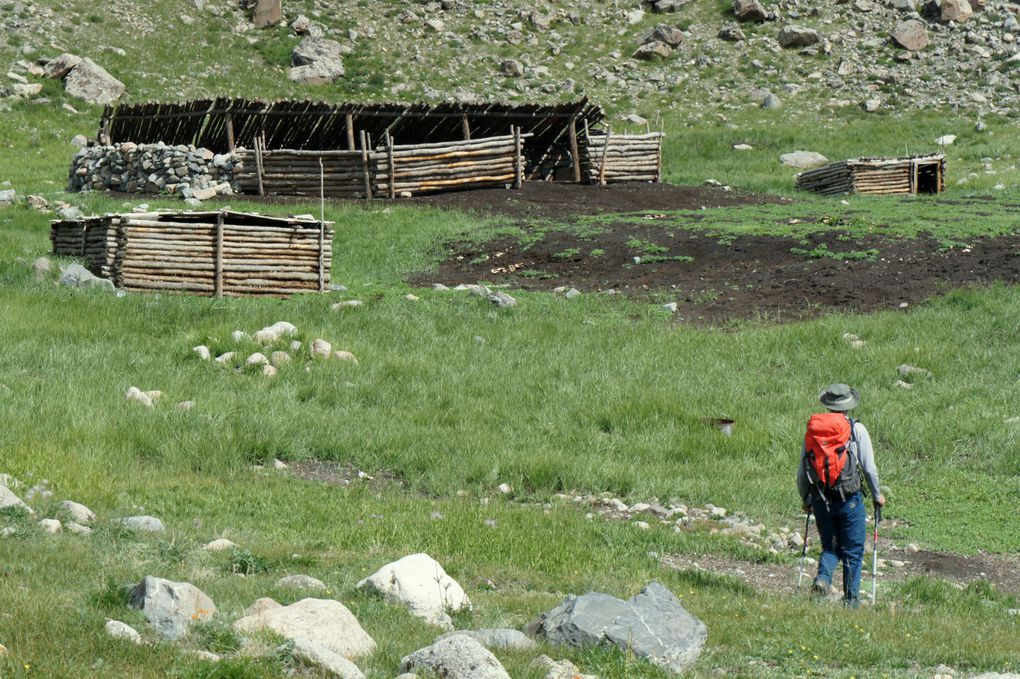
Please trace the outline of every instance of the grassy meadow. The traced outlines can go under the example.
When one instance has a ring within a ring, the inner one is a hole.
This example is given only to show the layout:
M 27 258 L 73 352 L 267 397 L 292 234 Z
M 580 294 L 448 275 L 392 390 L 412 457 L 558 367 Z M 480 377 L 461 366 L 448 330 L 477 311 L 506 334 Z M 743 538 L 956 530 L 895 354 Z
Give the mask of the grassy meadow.
M 400 657 L 432 642 L 438 631 L 353 588 L 358 580 L 395 558 L 425 550 L 466 588 L 476 607 L 455 620 L 458 628 L 521 626 L 571 593 L 599 590 L 628 598 L 653 579 L 666 583 L 709 628 L 709 639 L 693 676 L 784 677 L 917 677 L 944 663 L 962 672 L 1020 671 L 1020 632 L 1016 596 L 980 582 L 961 589 L 942 579 L 916 578 L 881 586 L 878 606 L 853 611 L 753 590 L 734 577 L 663 567 L 661 554 L 708 555 L 775 563 L 779 577 L 796 578 L 796 555 L 767 556 L 709 532 L 584 518 L 586 509 L 554 498 L 558 492 L 607 493 L 634 502 L 655 498 L 697 506 L 713 503 L 777 529 L 802 522 L 793 479 L 805 420 L 828 382 L 846 380 L 862 392 L 858 415 L 872 432 L 893 526 L 882 537 L 928 550 L 1019 559 L 1020 526 L 1008 517 L 1020 492 L 1020 344 L 1020 293 L 1004 284 L 950 292 L 921 306 L 869 315 L 846 313 L 785 325 L 748 321 L 723 330 L 687 327 L 649 301 L 587 293 L 576 299 L 513 291 L 519 306 L 500 310 L 468 294 L 413 288 L 404 281 L 437 265 L 448 242 L 517 227 L 496 218 L 385 203 L 326 205 L 326 219 L 336 220 L 333 272 L 348 292 L 283 300 L 209 299 L 167 295 L 112 295 L 68 290 L 32 276 L 31 261 L 49 252 L 48 215 L 20 205 L 0 210 L 0 470 L 32 486 L 46 481 L 54 496 L 33 501 L 38 515 L 0 514 L 0 528 L 16 529 L 0 546 L 0 677 L 283 677 L 295 670 L 283 653 L 245 654 L 228 624 L 262 595 L 287 603 L 303 597 L 273 586 L 282 575 L 304 573 L 322 579 L 379 643 L 378 653 L 358 663 L 372 679 L 396 676 Z M 822 125 L 814 112 L 752 110 L 693 127 L 665 105 L 665 180 L 698 185 L 711 178 L 736 188 L 795 198 L 794 204 L 701 211 L 697 227 L 727 233 L 785 233 L 827 229 L 903 236 L 932 232 L 949 247 L 1020 230 L 1019 138 L 1014 121 L 994 120 L 979 134 L 965 115 L 838 112 Z M 99 110 L 64 111 L 59 83 L 47 83 L 51 106 L 17 102 L 0 119 L 0 183 L 99 213 L 137 206 L 178 207 L 176 200 L 64 194 L 73 134 L 94 135 Z M 803 147 L 831 158 L 928 151 L 935 136 L 951 132 L 949 191 L 940 197 L 822 199 L 796 194 L 777 154 Z M 155 643 L 140 614 L 126 608 L 122 589 L 148 575 L 191 581 L 212 597 L 221 613 L 180 644 L 128 645 L 103 634 L 106 618 L 125 620 Z M 357 356 L 359 364 L 300 360 L 273 379 L 200 361 L 190 349 L 199 344 L 247 355 L 260 347 L 230 340 L 232 330 L 252 332 L 281 319 L 296 325 L 305 344 L 321 337 Z M 648 663 L 616 650 L 541 649 L 606 679 L 666 677 Z M 273 461 L 331 460 L 395 482 L 326 486 L 271 470 Z M 66 499 L 84 503 L 100 516 L 93 536 L 46 535 L 34 525 Z M 142 537 L 119 528 L 111 519 L 144 513 L 162 518 L 168 533 Z M 529 653 L 498 654 L 514 678 L 541 679 Z M 165 392 L 153 411 L 124 401 L 129 386 Z M 230 200 L 231 207 L 283 214 L 318 211 L 318 204 L 281 207 Z M 901 363 L 931 370 L 908 391 L 895 386 Z M 222 536 L 241 545 L 235 553 L 209 554 L 200 546 Z M 736 419 L 733 437 L 724 437 L 702 421 L 709 416 Z M 139 95 L 167 86 L 143 75 L 127 84 Z M 214 664 L 186 652 L 197 647 L 228 655 Z M 365 305 L 335 313 L 329 305 L 345 298 Z M 851 352 L 842 335 L 860 335 L 866 347 Z M 788 220 L 822 215 L 832 223 L 790 224 Z M 690 214 L 676 213 L 677 228 L 691 227 Z M 512 499 L 496 491 L 502 482 L 514 487 Z

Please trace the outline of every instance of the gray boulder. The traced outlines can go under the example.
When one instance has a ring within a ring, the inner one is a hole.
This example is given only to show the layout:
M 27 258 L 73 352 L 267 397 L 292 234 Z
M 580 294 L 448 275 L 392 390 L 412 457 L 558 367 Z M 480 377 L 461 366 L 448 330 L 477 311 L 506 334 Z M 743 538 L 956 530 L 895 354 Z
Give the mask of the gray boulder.
M 64 500 L 61 504 L 62 509 L 66 511 L 73 521 L 79 524 L 88 525 L 94 522 L 96 518 L 94 512 L 84 505 L 68 500 Z
M 492 628 L 494 629 L 464 630 L 455 631 L 440 636 L 437 641 L 459 635 L 464 635 L 474 639 L 490 650 L 532 651 L 537 648 L 536 642 L 520 631 L 513 629 Z
M 111 291 L 115 290 L 112 281 L 95 276 L 81 265 L 73 263 L 64 268 L 59 280 L 60 285 L 66 287 L 81 288 L 91 288 L 95 287 Z
M 781 47 L 788 48 L 806 47 L 821 42 L 821 35 L 817 30 L 795 25 L 787 25 L 779 32 L 778 41 Z
M 0 510 L 15 507 L 20 509 L 30 514 L 34 513 L 32 509 L 26 504 L 16 495 L 4 485 L 0 485 Z
M 108 619 L 105 625 L 105 633 L 112 638 L 125 640 L 135 644 L 141 644 L 142 640 L 140 634 L 133 628 L 121 621 Z
M 929 39 L 926 27 L 923 22 L 915 19 L 911 19 L 899 23 L 894 29 L 891 34 L 892 39 L 896 45 L 909 51 L 917 51 L 925 48 L 929 43 Z
M 282 21 L 282 13 L 281 0 L 255 0 L 253 7 L 252 21 L 255 27 L 260 28 L 276 25 Z
M 525 71 L 523 64 L 519 61 L 514 59 L 504 59 L 500 65 L 500 69 L 503 75 L 507 77 L 520 77 L 524 75 Z
M 188 627 L 192 622 L 208 620 L 216 613 L 216 607 L 210 598 L 190 583 L 175 582 L 147 575 L 132 592 L 130 606 L 143 612 L 146 619 L 162 637 L 172 640 L 187 635 Z
M 633 58 L 646 61 L 669 58 L 672 54 L 672 48 L 668 45 L 662 42 L 655 41 L 641 45 L 633 54 Z
M 294 641 L 292 656 L 303 663 L 327 672 L 331 676 L 343 679 L 364 679 L 364 674 L 353 662 L 323 645 L 303 638 L 299 638 Z
M 85 58 L 72 69 L 64 79 L 65 89 L 68 95 L 84 100 L 92 104 L 103 105 L 112 103 L 121 97 L 125 91 L 125 85 L 112 76 L 105 70 L 90 59 Z
M 343 53 L 341 45 L 336 41 L 323 38 L 308 36 L 292 52 L 291 58 L 292 66 L 289 76 L 291 80 L 307 84 L 328 84 L 344 76 Z
M 632 652 L 639 657 L 646 658 L 656 665 L 677 674 L 684 672 L 696 661 L 707 639 L 708 631 L 706 626 L 684 608 L 678 598 L 660 583 L 652 582 L 640 593 L 628 601 L 628 611 L 617 618 L 605 631 L 606 638 L 623 650 Z
M 511 679 L 497 658 L 476 640 L 466 635 L 456 635 L 437 641 L 432 645 L 409 654 L 402 659 L 400 668 L 402 672 L 413 670 L 432 672 L 445 679 Z
M 0 207 L 7 207 L 13 204 L 17 201 L 17 195 L 15 189 L 7 189 L 3 190 L 0 190 Z
M 828 164 L 828 159 L 819 153 L 806 151 L 795 151 L 780 155 L 780 161 L 787 166 L 799 169 L 807 169 L 822 166 Z
M 539 616 L 525 627 L 524 632 L 530 636 L 545 639 L 551 643 L 573 646 L 594 645 L 605 641 L 604 631 L 617 618 L 627 612 L 626 602 L 607 594 L 594 592 L 579 596 L 571 595 L 557 607 Z
M 281 578 L 276 582 L 276 586 L 280 588 L 291 588 L 312 590 L 321 591 L 326 591 L 327 587 L 323 582 L 313 577 L 305 575 L 294 575 Z
M 643 44 L 655 42 L 660 42 L 672 47 L 677 47 L 683 42 L 683 32 L 679 29 L 667 24 L 658 24 L 652 29 L 643 34 L 640 41 Z
M 733 0 L 733 12 L 738 21 L 745 22 L 763 22 L 769 19 L 769 14 L 761 4 L 756 0 Z
M 241 632 L 250 632 L 262 629 L 268 629 L 290 640 L 304 639 L 321 645 L 333 652 L 348 658 L 372 654 L 376 647 L 376 642 L 367 634 L 353 614 L 340 602 L 333 600 L 307 598 L 290 605 L 264 608 L 239 619 L 233 625 L 234 629 Z
M 720 30 L 717 37 L 728 42 L 740 42 L 746 40 L 746 36 L 742 30 L 735 24 L 725 24 Z
M 782 101 L 778 96 L 770 92 L 761 100 L 761 108 L 768 110 L 774 110 L 782 108 Z
M 142 532 L 165 532 L 165 526 L 159 519 L 151 516 L 134 516 L 115 520 L 113 521 L 131 530 Z
M 82 58 L 72 54 L 64 53 L 57 57 L 48 61 L 43 68 L 46 77 L 55 79 L 64 77 L 75 67 L 82 62 Z
M 660 13 L 670 13 L 675 12 L 694 1 L 692 0 L 657 0 L 653 6 L 653 11 Z

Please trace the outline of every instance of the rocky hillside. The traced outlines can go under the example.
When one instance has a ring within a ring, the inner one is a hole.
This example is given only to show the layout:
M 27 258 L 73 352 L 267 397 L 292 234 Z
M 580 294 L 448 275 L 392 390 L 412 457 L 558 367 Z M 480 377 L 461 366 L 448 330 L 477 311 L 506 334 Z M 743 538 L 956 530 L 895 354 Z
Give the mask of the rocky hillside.
M 322 0 L 283 0 L 281 17 L 225 0 L 192 0 L 179 4 L 112 0 L 100 9 L 82 0 L 70 2 L 6 0 L 0 7 L 0 57 L 9 72 L 1 86 L 9 97 L 42 97 L 40 65 L 66 51 L 90 59 L 126 85 L 125 100 L 172 99 L 226 93 L 251 95 L 384 100 L 494 99 L 547 101 L 589 95 L 620 116 L 636 113 L 653 120 L 658 113 L 690 121 L 721 111 L 765 105 L 809 112 L 859 106 L 872 113 L 937 108 L 964 110 L 977 122 L 989 115 L 1016 116 L 1020 99 L 1020 2 L 1011 0 L 933 0 L 861 0 L 821 3 L 793 0 L 655 0 L 652 4 L 631 0 L 559 2 L 514 0 L 417 2 L 360 0 L 342 5 Z

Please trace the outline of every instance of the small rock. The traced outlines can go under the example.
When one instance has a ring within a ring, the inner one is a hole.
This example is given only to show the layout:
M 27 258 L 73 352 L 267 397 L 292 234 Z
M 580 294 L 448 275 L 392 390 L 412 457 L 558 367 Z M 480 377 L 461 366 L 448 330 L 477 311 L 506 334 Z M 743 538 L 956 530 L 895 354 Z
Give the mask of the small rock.
M 288 588 L 303 589 L 317 591 L 326 591 L 328 588 L 323 582 L 313 577 L 305 575 L 294 575 L 281 578 L 276 583 L 276 587 L 281 588 Z
M 305 664 L 325 671 L 329 676 L 344 679 L 363 679 L 365 675 L 355 664 L 342 655 L 321 644 L 304 638 L 298 637 L 294 642 L 291 653 L 294 658 Z
M 51 519 L 44 519 L 38 522 L 38 524 L 45 532 L 52 534 L 60 533 L 62 530 L 62 525 L 59 520 Z
M 85 135 L 79 134 L 72 137 L 71 144 L 76 147 L 81 148 L 88 146 L 88 139 Z
M 105 626 L 105 631 L 108 636 L 115 639 L 122 639 L 137 644 L 141 644 L 142 640 L 140 634 L 133 628 L 123 622 L 111 619 L 107 619 Z
M 763 99 L 761 103 L 761 108 L 769 110 L 774 110 L 782 108 L 782 102 L 778 96 L 772 93 L 768 93 Z
M 893 385 L 897 387 L 906 390 L 912 389 L 914 385 L 906 382 L 902 380 L 897 380 Z
M 312 342 L 310 352 L 312 358 L 329 358 L 332 353 L 332 347 L 330 343 L 323 339 L 317 339 Z
M 517 304 L 517 300 L 508 294 L 501 291 L 495 291 L 487 295 L 487 299 L 500 308 L 507 308 L 515 306 Z
M 236 343 L 247 341 L 250 339 L 249 335 L 245 332 L 240 330 L 236 330 L 231 333 L 231 339 Z
M 126 391 L 126 400 L 136 402 L 147 408 L 153 408 L 154 406 L 152 399 L 146 394 L 136 387 L 132 386 Z
M 0 485 L 0 510 L 11 508 L 17 508 L 30 514 L 34 514 L 34 511 L 26 504 L 5 485 Z
M 267 364 L 262 366 L 262 370 L 261 371 L 264 377 L 270 378 L 274 377 L 278 374 L 278 370 L 276 367 Z
M 216 607 L 210 598 L 193 585 L 185 582 L 176 582 L 152 576 L 147 576 L 132 590 L 130 607 L 141 610 L 149 623 L 165 638 L 173 640 L 184 636 L 192 622 L 208 620 L 216 613 Z
M 901 376 L 917 376 L 923 378 L 930 378 L 934 375 L 929 370 L 915 366 L 905 364 L 898 366 L 897 370 Z
M 941 146 L 945 146 L 952 145 L 955 141 L 957 136 L 949 134 L 951 135 L 944 135 L 939 137 L 935 140 L 935 144 Z
M 290 640 L 303 639 L 321 644 L 332 651 L 348 658 L 371 654 L 376 648 L 376 642 L 366 633 L 352 613 L 339 601 L 323 599 L 306 598 L 288 606 L 271 606 L 237 620 L 232 627 L 237 631 L 244 633 L 266 628 Z
M 748 151 L 753 150 L 753 146 L 743 143 L 739 143 L 741 144 L 736 144 L 732 146 L 733 150 L 740 151 Z
M 247 367 L 258 366 L 264 366 L 269 364 L 269 359 L 265 355 L 260 352 L 256 352 L 251 355 L 245 360 L 245 364 Z
M 780 161 L 787 166 L 799 169 L 807 169 L 822 166 L 828 164 L 828 159 L 819 153 L 807 151 L 795 151 L 780 155 Z
M 277 602 L 271 598 L 267 597 L 263 597 L 258 599 L 250 606 L 245 610 L 244 615 L 246 617 L 259 615 L 264 612 L 276 609 L 283 608 L 282 604 Z
M 40 257 L 33 261 L 32 267 L 33 271 L 33 275 L 36 280 L 41 280 L 49 276 L 52 270 L 52 264 L 48 257 Z
M 439 283 L 435 283 L 432 285 L 432 289 L 437 292 L 445 292 L 450 290 L 450 288 L 443 284 Z
M 908 543 L 904 549 L 905 552 L 912 554 L 918 553 L 920 551 L 918 545 L 914 543 Z
M 781 47 L 787 48 L 794 47 L 806 47 L 821 42 L 822 38 L 817 30 L 795 25 L 787 25 L 781 31 L 778 37 L 778 41 Z
M 211 356 L 210 350 L 207 346 L 203 345 L 192 347 L 192 351 L 202 360 L 206 361 L 210 360 Z
M 452 620 L 447 613 L 471 609 L 471 602 L 459 584 L 445 573 L 441 565 L 425 553 L 411 555 L 386 565 L 372 575 L 357 583 L 356 588 L 377 592 L 386 598 L 407 608 L 411 614 L 428 622 L 448 629 L 452 628 Z
M 225 538 L 219 538 L 204 545 L 203 549 L 207 551 L 222 551 L 237 548 L 237 544 L 230 540 Z
M 497 488 L 500 493 L 506 495 L 512 493 L 512 489 L 510 485 L 505 483 L 501 483 Z
M 581 296 L 581 292 L 575 288 L 571 288 L 564 293 L 564 297 L 567 299 L 573 299 L 577 297 Z
M 143 516 L 137 516 L 115 519 L 114 522 L 124 526 L 129 529 L 141 532 L 165 532 L 165 526 L 159 519 L 151 516 L 141 515 Z
M 289 465 L 279 459 L 274 459 L 273 464 L 273 468 L 278 471 L 281 471 L 289 469 Z
M 95 288 L 106 290 L 110 292 L 114 291 L 114 286 L 112 281 L 95 276 L 81 265 L 74 263 L 65 267 L 59 279 L 60 286 L 82 289 Z
M 348 300 L 340 302 L 334 303 L 331 307 L 332 311 L 337 311 L 350 308 L 357 308 L 363 306 L 363 302 L 360 300 Z
M 69 532 L 73 534 L 87 536 L 92 534 L 92 528 L 72 521 L 65 524 L 65 529 Z
M 400 668 L 402 672 L 415 669 L 433 673 L 446 679 L 511 679 L 509 675 L 495 656 L 480 643 L 470 636 L 459 634 L 438 640 L 430 646 L 418 650 L 402 658 Z
M 84 505 L 68 500 L 64 500 L 61 504 L 62 509 L 70 516 L 73 521 L 84 525 L 88 525 L 94 522 L 96 518 L 94 512 Z
M 237 353 L 232 351 L 231 352 L 227 352 L 219 356 L 215 359 L 218 364 L 225 365 L 233 361 Z
M 355 355 L 348 351 L 337 351 L 333 353 L 333 357 L 337 360 L 353 363 L 353 364 L 357 365 L 359 362 Z

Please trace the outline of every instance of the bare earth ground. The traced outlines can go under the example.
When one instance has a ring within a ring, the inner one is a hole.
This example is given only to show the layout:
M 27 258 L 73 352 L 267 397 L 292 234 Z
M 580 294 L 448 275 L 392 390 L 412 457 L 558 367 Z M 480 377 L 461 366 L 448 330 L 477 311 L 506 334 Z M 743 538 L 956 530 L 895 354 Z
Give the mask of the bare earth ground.
M 656 295 L 656 299 L 678 302 L 680 316 L 688 321 L 719 325 L 733 319 L 795 320 L 837 310 L 865 312 L 916 304 L 952 288 L 996 281 L 1020 283 L 1020 236 L 978 239 L 969 247 L 943 251 L 936 238 L 851 237 L 833 230 L 810 235 L 807 244 L 790 237 L 748 236 L 727 237 L 655 223 L 668 217 L 654 212 L 784 202 L 777 198 L 702 187 L 639 184 L 603 187 L 531 182 L 522 191 L 480 190 L 412 199 L 418 203 L 507 216 L 524 229 L 536 220 L 569 220 L 573 216 L 647 211 L 647 218 L 638 225 L 631 221 L 607 224 L 603 233 L 582 236 L 564 231 L 551 231 L 525 249 L 516 238 L 503 238 L 486 243 L 453 243 L 451 255 L 435 273 L 413 279 L 414 284 L 504 283 L 518 289 L 539 290 L 574 287 L 585 293 L 612 289 L 628 295 Z M 640 253 L 627 243 L 635 238 L 667 249 L 660 256 L 692 258 L 688 261 L 633 262 Z M 836 254 L 879 250 L 874 260 L 852 260 L 796 254 L 791 249 L 811 250 L 823 245 Z

